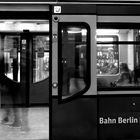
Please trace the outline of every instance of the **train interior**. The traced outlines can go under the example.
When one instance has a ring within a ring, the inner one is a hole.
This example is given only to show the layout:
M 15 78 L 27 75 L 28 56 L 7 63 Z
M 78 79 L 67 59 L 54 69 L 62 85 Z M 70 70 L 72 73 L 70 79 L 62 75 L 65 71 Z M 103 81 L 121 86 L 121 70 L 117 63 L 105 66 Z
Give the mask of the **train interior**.
M 131 87 L 138 87 L 139 85 L 139 77 L 138 73 L 139 69 L 139 30 L 137 29 L 97 29 L 97 85 L 99 88 L 103 88 L 107 87 L 109 88 L 116 87 L 116 88 L 121 86 L 122 87 L 128 86 Z M 121 77 L 120 74 L 121 76 L 122 71 L 125 75 L 128 71 L 128 79 L 126 75 Z M 126 70 L 122 70 L 123 66 L 125 67 Z M 100 81 L 104 80 L 103 81 L 103 82 Z
M 18 75 L 17 76 L 15 79 L 16 82 L 20 82 L 21 80 L 21 74 L 20 70 L 21 62 L 21 46 L 20 48 L 21 42 L 21 35 L 18 33 L 21 32 L 24 30 L 34 31 L 39 32 L 43 31 L 44 32 L 48 32 L 49 30 L 49 23 L 48 25 L 47 21 L 35 21 L 37 22 L 31 21 L 22 21 L 20 20 L 16 21 L 8 20 L 6 21 L 2 21 L 0 22 L 1 30 L 0 28 L 1 35 L 1 39 L 0 37 L 1 43 L 1 53 L 3 50 L 4 56 L 4 61 L 6 65 L 7 63 L 7 72 L 5 72 L 5 75 L 9 78 L 13 80 L 14 80 L 14 75 Z M 34 57 L 33 58 L 34 65 L 33 66 L 33 77 L 32 81 L 35 83 L 45 79 L 49 77 L 49 69 L 48 71 L 49 63 L 49 36 L 47 35 L 35 35 L 32 37 L 33 53 Z M 17 62 L 15 62 L 18 65 L 14 67 L 14 62 L 15 57 Z M 14 73 L 14 68 L 17 67 L 17 73 Z M 22 44 L 24 41 L 23 39 Z

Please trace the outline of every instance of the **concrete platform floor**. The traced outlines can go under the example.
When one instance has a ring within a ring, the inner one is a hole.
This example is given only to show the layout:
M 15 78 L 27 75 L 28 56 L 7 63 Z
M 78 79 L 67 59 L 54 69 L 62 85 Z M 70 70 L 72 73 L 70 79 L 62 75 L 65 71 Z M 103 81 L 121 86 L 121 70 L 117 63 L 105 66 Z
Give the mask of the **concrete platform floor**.
M 40 107 L 38 108 L 34 107 L 32 108 L 24 109 L 24 112 L 23 109 L 21 115 L 22 117 L 25 113 L 28 121 L 29 130 L 28 131 L 24 131 L 20 128 L 16 128 L 10 127 L 7 125 L 0 124 L 0 140 L 48 140 L 49 138 L 49 108 L 45 107 Z M 0 120 L 2 119 L 3 111 L 4 110 L 0 109 Z

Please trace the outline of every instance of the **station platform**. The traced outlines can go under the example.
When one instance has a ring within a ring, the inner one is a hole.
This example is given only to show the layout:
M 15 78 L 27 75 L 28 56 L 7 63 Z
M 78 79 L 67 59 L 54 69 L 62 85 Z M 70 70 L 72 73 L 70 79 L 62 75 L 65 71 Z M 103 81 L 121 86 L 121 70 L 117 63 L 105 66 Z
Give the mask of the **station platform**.
M 47 107 L 43 107 L 35 108 L 37 107 L 33 107 L 31 108 L 27 108 L 29 109 L 24 108 L 24 111 L 28 113 L 27 114 L 28 126 L 29 130 L 22 130 L 20 126 L 19 128 L 13 127 L 9 127 L 9 125 L 0 124 L 0 140 L 49 140 L 49 108 Z M 2 119 L 3 111 L 4 110 L 0 109 L 0 120 Z M 23 113 L 24 115 L 24 112 Z

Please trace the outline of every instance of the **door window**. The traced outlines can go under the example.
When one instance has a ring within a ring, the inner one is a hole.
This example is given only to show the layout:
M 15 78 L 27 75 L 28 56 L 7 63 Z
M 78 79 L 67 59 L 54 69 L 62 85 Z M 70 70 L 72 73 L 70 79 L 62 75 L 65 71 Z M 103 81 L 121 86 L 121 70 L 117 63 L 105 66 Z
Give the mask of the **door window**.
M 36 35 L 38 36 L 34 36 L 33 39 L 33 83 L 41 81 L 49 77 L 49 36 L 41 35 Z
M 21 78 L 20 77 L 20 69 L 21 63 L 20 59 L 21 59 L 20 53 L 21 53 L 20 49 L 21 36 L 19 35 L 1 35 L 1 55 L 3 55 L 4 61 L 4 72 L 6 76 L 12 80 L 17 81 L 15 82 L 20 82 Z M 32 37 L 33 43 L 32 41 L 33 47 L 33 83 L 41 81 L 49 77 L 49 36 L 45 35 L 35 35 Z
M 20 82 L 20 36 L 16 35 L 1 35 L 1 55 L 5 55 L 3 56 L 4 60 L 4 72 L 7 77 L 17 82 Z
M 65 23 L 61 24 L 60 29 L 59 31 L 61 35 L 59 47 L 59 84 L 61 85 L 60 88 L 60 93 L 62 93 L 62 96 L 70 96 L 83 91 L 89 86 L 90 76 L 89 68 L 90 66 L 90 56 L 89 49 L 90 51 L 89 40 L 89 29 L 87 25 L 85 24 L 82 25 L 82 22 L 79 26 L 79 24 L 63 24 Z

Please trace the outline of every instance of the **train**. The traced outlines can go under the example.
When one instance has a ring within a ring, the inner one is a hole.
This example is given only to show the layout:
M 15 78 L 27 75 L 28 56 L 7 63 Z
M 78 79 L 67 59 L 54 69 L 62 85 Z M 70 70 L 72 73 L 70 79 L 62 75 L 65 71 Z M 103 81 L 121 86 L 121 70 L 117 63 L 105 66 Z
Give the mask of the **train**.
M 139 51 L 139 17 L 140 13 L 139 11 L 140 5 L 139 1 L 89 1 L 87 2 L 77 1 L 75 2 L 58 2 L 58 4 L 53 6 L 52 27 L 52 88 L 52 119 L 52 129 L 51 138 L 55 140 L 66 140 L 64 139 L 73 140 L 133 140 L 140 139 L 139 129 L 140 129 L 140 112 L 139 79 L 139 62 L 140 58 Z M 123 72 L 122 67 L 125 67 Z
M 27 107 L 36 106 L 49 106 L 49 122 L 50 140 L 136 140 L 140 139 L 140 50 L 140 0 L 120 0 L 87 0 L 77 0 L 73 1 L 69 0 L 32 0 L 28 1 L 24 0 L 19 1 L 15 0 L 4 0 L 0 2 L 0 59 L 1 67 L 4 67 L 3 72 L 6 77 L 18 87 L 17 93 L 22 97 L 20 104 Z

